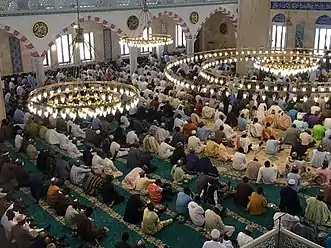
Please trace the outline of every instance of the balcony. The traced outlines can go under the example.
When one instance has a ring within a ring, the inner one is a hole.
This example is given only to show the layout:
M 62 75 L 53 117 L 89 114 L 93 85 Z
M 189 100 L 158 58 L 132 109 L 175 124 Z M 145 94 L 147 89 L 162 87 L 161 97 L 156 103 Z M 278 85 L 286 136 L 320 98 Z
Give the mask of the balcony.
M 76 0 L 0 0 L 0 16 L 26 15 L 45 14 L 51 14 L 72 13 L 76 11 L 76 7 L 77 5 Z M 141 0 L 79 0 L 81 12 L 96 12 L 120 10 L 139 9 L 141 8 Z M 199 6 L 209 4 L 234 4 L 238 2 L 238 0 L 147 0 L 148 8 L 162 8 L 194 6 Z

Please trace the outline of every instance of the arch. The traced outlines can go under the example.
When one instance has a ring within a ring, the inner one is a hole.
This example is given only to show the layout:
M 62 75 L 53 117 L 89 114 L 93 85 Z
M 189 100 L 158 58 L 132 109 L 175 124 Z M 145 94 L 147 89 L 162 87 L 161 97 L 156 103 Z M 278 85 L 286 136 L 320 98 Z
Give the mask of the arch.
M 160 12 L 152 18 L 154 20 L 162 16 L 167 16 L 178 23 L 182 28 L 183 32 L 185 35 L 186 39 L 192 39 L 192 35 L 190 30 L 188 26 L 182 17 L 181 17 L 177 14 L 173 12 L 165 11 L 161 12 Z
M 19 31 L 12 27 L 8 25 L 2 24 L 0 24 L 0 29 L 4 30 L 5 32 L 14 36 L 18 39 L 19 39 L 21 43 L 23 43 L 25 47 L 29 50 L 32 57 L 38 57 L 40 56 L 35 47 L 27 37 L 25 36 Z
M 319 16 L 317 19 L 315 24 L 320 25 L 330 25 L 331 27 L 331 17 L 326 15 L 321 15 L 323 16 Z
M 277 14 L 273 17 L 272 22 L 277 23 L 285 23 L 286 18 L 284 14 L 280 13 L 278 14 Z
M 99 17 L 95 16 L 87 15 L 89 16 L 85 16 L 79 19 L 79 22 L 82 23 L 86 21 L 91 21 L 96 23 L 101 24 L 105 27 L 106 27 L 113 31 L 119 36 L 123 33 L 123 30 L 121 28 L 114 24 L 110 22 Z M 49 42 L 48 46 L 51 47 L 55 44 L 55 40 L 65 34 L 70 30 L 68 29 L 72 27 L 77 24 L 76 23 L 76 22 L 72 22 L 70 25 L 64 28 L 57 34 L 56 34 L 55 38 L 56 39 Z M 45 56 L 47 54 L 47 50 L 44 50 L 41 56 Z
M 228 17 L 233 25 L 235 33 L 235 37 L 237 37 L 237 16 L 234 14 L 229 10 L 225 8 L 221 7 L 220 7 L 209 13 L 209 14 L 205 19 L 200 25 L 200 26 L 197 31 L 194 37 L 197 38 L 198 35 L 204 24 L 208 21 L 211 16 L 218 12 L 222 13 L 223 14 Z

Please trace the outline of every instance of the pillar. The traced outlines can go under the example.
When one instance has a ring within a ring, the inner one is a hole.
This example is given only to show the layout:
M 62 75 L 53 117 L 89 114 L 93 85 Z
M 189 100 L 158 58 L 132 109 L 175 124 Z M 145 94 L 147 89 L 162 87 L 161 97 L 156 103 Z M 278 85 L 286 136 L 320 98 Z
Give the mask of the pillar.
M 158 60 L 161 60 L 163 52 L 164 52 L 164 46 L 157 46 L 156 49 L 156 55 Z
M 138 48 L 136 47 L 130 47 L 130 53 L 129 51 L 130 61 L 130 73 L 131 75 L 136 71 L 137 67 L 137 62 L 138 52 Z
M 239 6 L 239 14 L 238 16 L 239 20 L 238 27 L 237 48 L 255 48 L 268 47 L 269 40 L 270 26 L 270 16 L 271 0 L 239 0 L 238 4 Z M 246 73 L 245 62 L 238 62 L 237 65 L 237 72 L 241 74 Z
M 34 57 L 33 60 L 34 64 L 34 68 L 36 75 L 37 86 L 38 86 L 42 85 L 45 81 L 45 69 L 43 63 L 45 57 Z
M 192 39 L 187 39 L 186 42 L 186 54 L 189 55 L 190 55 L 194 53 L 194 40 Z

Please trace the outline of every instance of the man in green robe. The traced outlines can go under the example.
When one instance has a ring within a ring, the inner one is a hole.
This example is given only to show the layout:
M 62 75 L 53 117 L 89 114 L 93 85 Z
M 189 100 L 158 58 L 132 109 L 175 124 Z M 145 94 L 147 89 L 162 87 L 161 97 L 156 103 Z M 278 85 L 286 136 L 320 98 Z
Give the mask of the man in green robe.
M 317 225 L 330 226 L 331 228 L 331 213 L 327 205 L 323 201 L 323 192 L 321 191 L 319 195 L 316 196 L 318 197 L 310 197 L 306 200 L 307 204 L 305 211 L 305 218 L 314 223 Z

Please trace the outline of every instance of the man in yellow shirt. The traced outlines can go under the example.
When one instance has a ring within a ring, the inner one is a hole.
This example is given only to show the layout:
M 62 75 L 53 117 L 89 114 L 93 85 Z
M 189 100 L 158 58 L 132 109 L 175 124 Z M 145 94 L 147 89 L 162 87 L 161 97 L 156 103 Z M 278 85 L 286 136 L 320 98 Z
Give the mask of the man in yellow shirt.
M 267 208 L 267 201 L 264 196 L 263 189 L 262 187 L 258 187 L 258 188 L 257 192 L 253 192 L 249 198 L 249 202 L 247 206 L 247 210 L 253 215 L 262 215 L 265 211 L 266 206 Z

